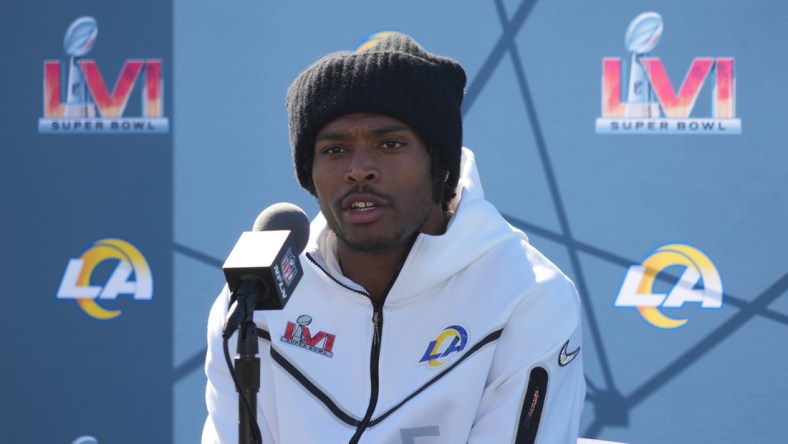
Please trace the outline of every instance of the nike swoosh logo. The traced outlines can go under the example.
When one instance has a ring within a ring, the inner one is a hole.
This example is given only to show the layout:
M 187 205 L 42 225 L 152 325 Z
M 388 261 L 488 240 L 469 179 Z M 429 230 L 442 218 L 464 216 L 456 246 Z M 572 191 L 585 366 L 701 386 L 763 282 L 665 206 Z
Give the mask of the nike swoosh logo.
M 563 346 L 560 352 L 558 359 L 558 364 L 562 367 L 567 365 L 572 362 L 579 353 L 580 347 L 578 346 L 574 351 L 567 353 L 567 349 L 569 344 L 569 340 L 567 340 Z

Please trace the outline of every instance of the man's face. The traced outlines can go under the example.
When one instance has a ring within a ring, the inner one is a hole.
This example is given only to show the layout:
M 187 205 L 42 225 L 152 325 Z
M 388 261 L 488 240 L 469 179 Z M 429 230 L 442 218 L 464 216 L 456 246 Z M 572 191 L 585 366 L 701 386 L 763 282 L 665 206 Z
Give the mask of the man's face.
M 361 252 L 382 252 L 406 244 L 415 231 L 438 235 L 443 229 L 443 219 L 440 205 L 434 202 L 430 169 L 430 156 L 421 137 L 399 120 L 380 114 L 357 113 L 346 115 L 329 122 L 317 133 L 312 168 L 312 177 L 320 207 L 330 228 L 336 233 L 339 239 L 352 249 Z

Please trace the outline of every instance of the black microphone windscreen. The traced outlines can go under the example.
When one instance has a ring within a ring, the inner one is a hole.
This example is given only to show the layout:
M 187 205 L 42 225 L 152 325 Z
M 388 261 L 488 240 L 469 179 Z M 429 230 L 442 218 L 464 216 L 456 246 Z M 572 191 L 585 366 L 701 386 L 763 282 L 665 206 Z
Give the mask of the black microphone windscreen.
M 294 246 L 297 250 L 296 254 L 300 254 L 304 249 L 307 243 L 309 236 L 309 220 L 305 212 L 299 207 L 291 203 L 281 202 L 272 205 L 263 210 L 256 219 L 253 226 L 253 231 L 264 231 L 287 230 L 291 231 L 291 238 Z

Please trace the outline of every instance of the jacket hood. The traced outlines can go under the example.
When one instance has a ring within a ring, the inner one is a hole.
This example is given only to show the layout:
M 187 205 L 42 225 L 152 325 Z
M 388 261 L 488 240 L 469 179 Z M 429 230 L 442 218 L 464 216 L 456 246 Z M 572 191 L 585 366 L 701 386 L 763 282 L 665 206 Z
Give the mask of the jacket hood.
M 494 206 L 485 199 L 473 152 L 463 147 L 457 195 L 448 207 L 454 213 L 448 224 L 446 232 L 440 235 L 419 234 L 386 300 L 387 305 L 402 303 L 421 294 L 446 280 L 504 241 L 515 238 L 527 242 L 525 234 L 509 225 Z M 336 238 L 328 228 L 321 212 L 312 222 L 310 228 L 310 238 L 306 251 L 337 280 L 350 287 L 360 289 L 358 285 L 343 277 L 336 258 Z

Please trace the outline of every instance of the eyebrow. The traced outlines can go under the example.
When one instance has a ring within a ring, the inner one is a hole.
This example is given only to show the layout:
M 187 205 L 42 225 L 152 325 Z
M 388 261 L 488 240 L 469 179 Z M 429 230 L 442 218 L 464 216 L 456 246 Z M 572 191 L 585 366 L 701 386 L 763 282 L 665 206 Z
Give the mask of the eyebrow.
M 369 133 L 377 136 L 404 131 L 412 131 L 410 128 L 404 125 L 396 124 L 380 127 L 369 130 Z M 338 132 L 328 132 L 320 134 L 316 137 L 315 142 L 326 140 L 342 140 L 351 136 L 349 132 Z

